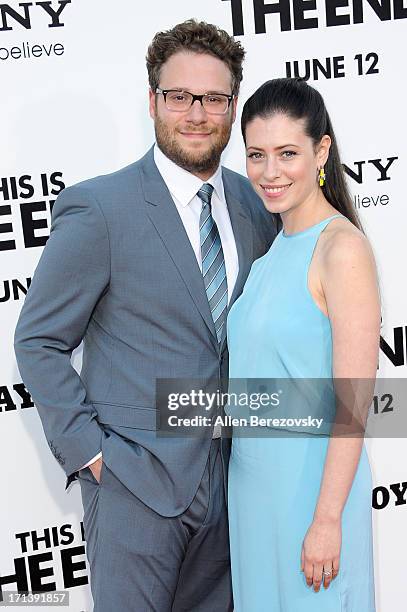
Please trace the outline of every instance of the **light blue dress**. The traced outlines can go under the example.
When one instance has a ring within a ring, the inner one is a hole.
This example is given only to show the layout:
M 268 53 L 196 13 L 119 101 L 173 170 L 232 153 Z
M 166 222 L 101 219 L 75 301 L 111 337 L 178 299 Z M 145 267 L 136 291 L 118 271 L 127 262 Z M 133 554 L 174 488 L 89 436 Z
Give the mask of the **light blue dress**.
M 318 497 L 329 440 L 329 436 L 286 433 L 284 437 L 261 436 L 239 437 L 235 427 L 229 469 L 229 511 L 231 558 L 235 612 L 375 612 L 371 507 L 372 481 L 369 461 L 364 444 L 354 480 L 342 516 L 342 543 L 339 574 L 326 591 L 322 585 L 318 594 L 306 585 L 304 574 L 300 571 L 302 542 L 312 521 Z M 281 230 L 268 252 L 254 263 L 242 294 L 232 307 L 227 321 L 231 386 L 233 390 L 233 379 L 327 379 L 332 386 L 332 334 L 329 320 L 316 305 L 308 289 L 308 270 L 319 235 L 332 219 L 342 215 L 335 215 L 299 233 L 287 235 Z M 232 404 L 225 408 L 230 417 L 236 413 Z

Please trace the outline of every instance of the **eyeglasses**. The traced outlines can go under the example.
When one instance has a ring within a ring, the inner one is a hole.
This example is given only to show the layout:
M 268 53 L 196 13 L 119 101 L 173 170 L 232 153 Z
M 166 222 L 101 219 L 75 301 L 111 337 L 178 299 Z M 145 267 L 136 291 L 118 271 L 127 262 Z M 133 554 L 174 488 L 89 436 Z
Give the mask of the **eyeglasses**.
M 197 99 L 200 102 L 205 111 L 209 114 L 218 115 L 226 114 L 231 103 L 235 96 L 221 93 L 208 93 L 200 95 L 196 95 L 184 90 L 176 89 L 170 89 L 164 90 L 158 87 L 157 87 L 154 93 L 163 94 L 165 105 L 168 110 L 178 112 L 184 112 L 188 110 Z

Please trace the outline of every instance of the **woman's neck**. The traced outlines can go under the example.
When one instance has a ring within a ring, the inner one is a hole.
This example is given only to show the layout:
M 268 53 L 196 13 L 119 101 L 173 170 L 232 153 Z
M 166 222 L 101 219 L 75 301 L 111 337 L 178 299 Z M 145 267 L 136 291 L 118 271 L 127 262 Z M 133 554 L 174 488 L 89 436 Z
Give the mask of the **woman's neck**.
M 280 215 L 283 223 L 284 233 L 288 235 L 300 232 L 308 228 L 333 215 L 339 212 L 329 203 L 320 191 L 319 194 L 298 205 L 291 208 Z

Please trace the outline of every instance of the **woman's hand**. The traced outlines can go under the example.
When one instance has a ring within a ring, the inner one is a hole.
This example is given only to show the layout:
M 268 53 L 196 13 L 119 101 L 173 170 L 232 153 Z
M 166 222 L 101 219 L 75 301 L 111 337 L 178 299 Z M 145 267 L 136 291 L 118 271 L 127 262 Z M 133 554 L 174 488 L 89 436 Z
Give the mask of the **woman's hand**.
M 308 586 L 313 586 L 315 593 L 320 590 L 321 582 L 327 589 L 333 579 L 337 576 L 339 569 L 339 564 L 342 536 L 341 519 L 322 519 L 318 518 L 313 521 L 308 530 L 304 539 L 301 554 L 301 569 L 304 573 Z M 323 576 L 323 571 L 327 572 L 332 571 L 331 575 L 327 576 Z

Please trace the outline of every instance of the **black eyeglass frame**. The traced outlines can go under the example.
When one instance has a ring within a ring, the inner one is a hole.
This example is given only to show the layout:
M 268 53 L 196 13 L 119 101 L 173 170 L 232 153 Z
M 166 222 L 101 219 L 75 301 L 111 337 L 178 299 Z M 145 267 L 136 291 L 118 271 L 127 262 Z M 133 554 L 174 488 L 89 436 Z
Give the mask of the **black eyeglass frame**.
M 232 100 L 236 97 L 235 94 L 215 93 L 207 93 L 198 95 L 193 93 L 186 90 L 176 89 L 162 89 L 157 87 L 154 93 L 162 94 L 164 98 L 164 101 L 168 110 L 172 112 L 185 112 L 190 109 L 197 99 L 208 114 L 223 115 L 227 113 L 230 107 Z M 168 108 L 166 100 L 167 95 L 169 92 L 186 93 L 192 96 L 192 100 L 190 106 L 185 110 L 177 110 Z M 214 113 L 209 111 L 204 107 L 203 102 L 203 97 L 212 95 L 221 95 L 227 98 L 228 104 L 226 110 L 222 113 Z

